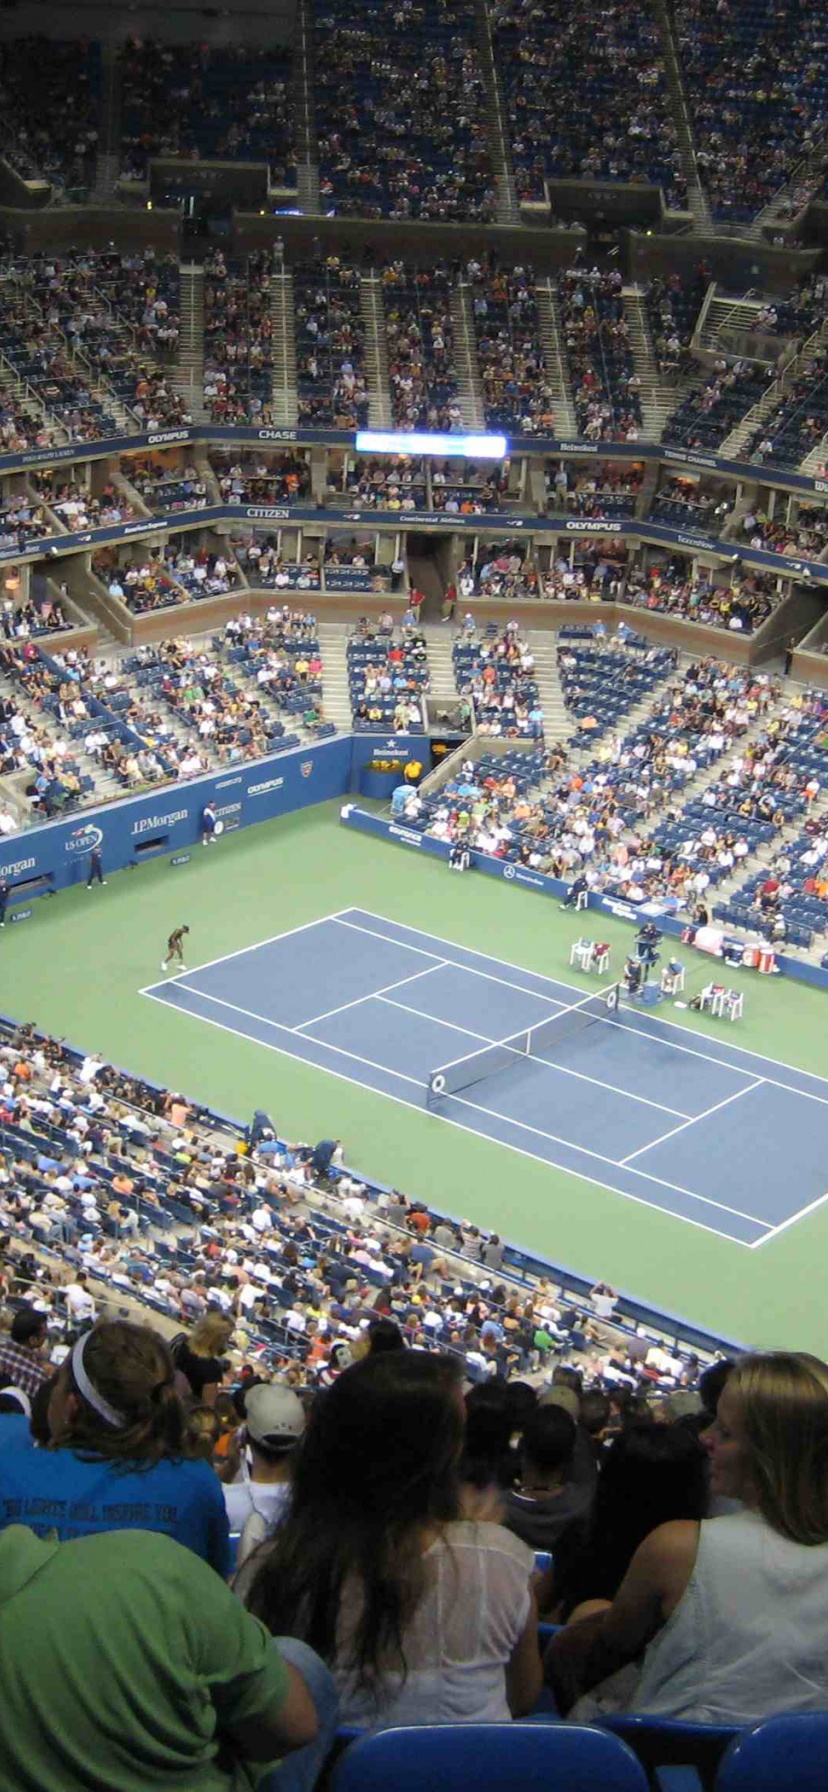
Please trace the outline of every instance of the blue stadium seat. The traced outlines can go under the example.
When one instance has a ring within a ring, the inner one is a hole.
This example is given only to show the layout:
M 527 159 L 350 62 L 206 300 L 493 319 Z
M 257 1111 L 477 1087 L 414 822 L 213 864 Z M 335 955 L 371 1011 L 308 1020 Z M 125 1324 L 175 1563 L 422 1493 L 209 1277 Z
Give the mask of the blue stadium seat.
M 784 1792 L 824 1792 L 828 1779 L 828 1712 L 815 1714 L 785 1715 L 770 1719 L 742 1733 L 727 1751 L 716 1782 L 716 1792 Z
M 624 1740 L 632 1749 L 650 1777 L 654 1778 L 664 1768 L 692 1768 L 704 1787 L 713 1787 L 719 1765 L 729 1746 L 740 1733 L 737 1727 L 687 1722 L 644 1715 L 614 1715 L 602 1719 L 602 1727 Z M 674 1776 L 659 1776 L 659 1784 L 676 1788 Z
M 333 1792 L 429 1792 L 433 1788 L 450 1788 L 450 1792 L 556 1792 L 646 1792 L 645 1773 L 626 1743 L 597 1729 L 571 1724 L 517 1724 L 445 1725 L 401 1728 L 362 1738 L 347 1749 L 333 1777 Z

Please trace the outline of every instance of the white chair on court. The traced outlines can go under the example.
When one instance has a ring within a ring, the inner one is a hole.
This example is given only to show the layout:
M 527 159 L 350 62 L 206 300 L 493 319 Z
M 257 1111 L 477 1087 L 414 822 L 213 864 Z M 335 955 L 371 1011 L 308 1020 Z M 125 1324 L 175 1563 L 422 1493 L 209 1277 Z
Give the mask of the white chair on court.
M 579 939 L 573 942 L 570 953 L 570 965 L 576 964 L 585 972 L 592 970 L 592 963 L 595 947 L 595 941 L 584 939 Z
M 588 909 L 589 899 L 589 891 L 585 889 L 578 892 L 575 907 L 577 912 Z
M 661 992 L 667 996 L 672 996 L 684 991 L 685 985 L 685 967 L 677 961 L 672 961 L 662 968 L 660 982 Z
M 595 971 L 600 976 L 604 975 L 609 968 L 611 947 L 607 942 L 594 942 L 591 963 L 584 968 Z
M 732 1022 L 742 1019 L 744 999 L 743 992 L 734 990 L 727 990 L 724 995 L 722 1010 L 723 1016 Z

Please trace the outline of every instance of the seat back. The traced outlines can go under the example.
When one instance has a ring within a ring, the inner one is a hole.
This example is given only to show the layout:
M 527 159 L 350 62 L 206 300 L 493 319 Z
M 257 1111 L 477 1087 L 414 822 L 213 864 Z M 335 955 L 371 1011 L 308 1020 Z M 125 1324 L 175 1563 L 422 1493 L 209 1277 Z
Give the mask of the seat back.
M 729 1746 L 742 1733 L 734 1726 L 722 1726 L 641 1715 L 612 1715 L 601 1719 L 601 1726 L 622 1739 L 630 1746 L 649 1775 L 653 1776 L 661 1769 L 667 1767 L 693 1767 L 705 1786 L 713 1786 L 719 1765 Z
M 828 1711 L 814 1714 L 792 1714 L 771 1718 L 739 1734 L 724 1758 L 716 1783 L 716 1792 L 823 1792 L 828 1780 Z
M 360 1739 L 347 1749 L 335 1772 L 332 1792 L 425 1792 L 425 1788 L 450 1786 L 453 1792 L 550 1792 L 620 1792 L 645 1792 L 647 1778 L 632 1752 L 620 1739 L 586 1726 L 555 1723 L 528 1723 L 439 1725 L 393 1729 Z

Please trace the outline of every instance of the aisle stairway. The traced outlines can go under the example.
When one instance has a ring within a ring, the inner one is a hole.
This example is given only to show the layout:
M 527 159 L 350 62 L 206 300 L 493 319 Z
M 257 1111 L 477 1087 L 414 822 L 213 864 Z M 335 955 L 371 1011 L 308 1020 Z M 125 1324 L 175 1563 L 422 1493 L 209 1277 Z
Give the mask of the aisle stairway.
M 352 724 L 347 661 L 347 648 L 348 630 L 343 624 L 319 621 L 318 632 L 322 662 L 323 710 L 325 720 L 334 724 L 339 731 L 348 732 Z
M 544 715 L 544 738 L 548 745 L 558 742 L 566 743 L 572 731 L 572 723 L 565 705 L 557 664 L 558 631 L 545 630 L 528 631 L 528 642 L 535 660 L 537 684 L 540 704 Z
M 369 393 L 369 426 L 374 429 L 388 429 L 392 421 L 388 368 L 389 364 L 386 325 L 381 283 L 377 274 L 362 274 L 360 281 L 360 301 L 362 317 L 365 325 L 365 348 Z
M 110 203 L 115 196 L 120 172 L 121 105 L 122 92 L 120 64 L 118 58 L 118 45 L 110 40 L 101 43 L 101 101 L 98 152 L 92 198 L 95 203 Z
M 452 289 L 450 306 L 454 330 L 454 362 L 458 379 L 458 396 L 464 424 L 467 430 L 481 430 L 484 426 L 483 392 L 475 344 L 475 333 L 472 315 L 470 287 L 464 282 Z
M 622 288 L 622 297 L 636 373 L 641 381 L 639 396 L 643 422 L 642 435 L 647 441 L 659 441 L 666 421 L 676 407 L 676 390 L 663 384 L 659 375 L 645 308 L 640 289 L 635 285 Z
M 551 280 L 538 281 L 535 290 L 538 307 L 540 336 L 545 358 L 547 379 L 552 393 L 552 409 L 556 435 L 561 439 L 577 437 L 578 432 L 567 363 L 565 357 L 562 329 L 557 294 Z
M 296 368 L 294 296 L 292 274 L 285 271 L 272 275 L 269 291 L 271 316 L 273 328 L 271 342 L 273 361 L 271 372 L 271 389 L 270 408 L 275 425 L 294 427 L 297 421 L 298 411 Z
M 712 234 L 713 227 L 710 209 L 706 194 L 700 183 L 691 121 L 673 29 L 672 10 L 663 0 L 653 0 L 653 15 L 659 31 L 672 115 L 676 125 L 683 173 L 687 182 L 687 209 L 692 213 L 695 230 Z
M 295 69 L 293 84 L 293 99 L 297 138 L 297 198 L 299 210 L 306 214 L 318 214 L 321 210 L 319 184 L 318 155 L 313 94 L 314 90 L 313 75 L 313 17 L 311 0 L 299 0 L 297 11 L 294 43 Z
M 521 221 L 520 208 L 515 186 L 505 105 L 499 85 L 493 47 L 489 14 L 485 0 L 477 0 L 477 46 L 480 57 L 486 90 L 489 149 L 493 167 L 496 198 L 496 223 L 503 225 L 519 226 Z
M 194 264 L 182 264 L 180 272 L 181 327 L 177 361 L 173 377 L 176 388 L 184 399 L 188 410 L 195 423 L 203 423 L 209 420 L 203 399 L 204 367 L 204 274 L 202 268 Z
M 456 704 L 457 692 L 452 655 L 453 635 L 451 625 L 436 624 L 425 629 L 430 680 L 429 696 L 435 707 L 435 711 L 450 711 Z

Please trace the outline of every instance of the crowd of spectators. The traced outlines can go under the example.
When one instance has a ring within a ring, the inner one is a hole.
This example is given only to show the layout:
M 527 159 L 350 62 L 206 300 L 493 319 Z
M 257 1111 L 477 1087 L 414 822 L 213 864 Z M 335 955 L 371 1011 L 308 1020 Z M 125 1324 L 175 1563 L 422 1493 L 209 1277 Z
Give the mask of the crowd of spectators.
M 604 271 L 573 268 L 560 275 L 558 288 L 565 355 L 569 368 L 579 434 L 590 440 L 637 440 L 642 420 L 639 396 L 640 379 L 637 373 L 621 291 L 624 282 L 619 270 Z
M 621 518 L 635 516 L 637 495 L 643 483 L 644 464 L 636 462 L 592 462 L 584 468 L 572 468 L 560 461 L 547 463 L 544 470 L 548 507 L 556 512 L 565 510 L 575 516 Z
M 348 460 L 343 470 L 342 490 L 349 502 L 356 503 L 360 509 L 417 510 L 427 507 L 428 481 L 425 459 L 419 457 L 397 455 L 389 457 Z M 431 467 L 431 478 L 433 487 L 435 469 Z
M 486 462 L 479 464 L 463 461 L 460 457 L 430 462 L 431 503 L 433 509 L 449 514 L 465 516 L 500 511 L 509 500 L 508 481 L 509 463 Z
M 269 624 L 254 625 L 250 618 L 238 617 L 233 632 L 226 637 L 230 650 L 201 647 L 177 639 L 143 653 L 142 669 L 149 699 L 159 705 L 165 704 L 176 721 L 184 727 L 205 770 L 211 763 L 226 764 L 261 758 L 272 752 L 284 732 L 271 707 L 271 697 L 279 703 L 300 684 L 293 662 L 301 657 L 297 647 L 291 659 L 283 646 L 277 646 L 278 628 L 271 647 L 268 635 Z M 309 700 L 316 688 L 307 672 L 303 673 Z
M 52 331 L 60 330 L 71 351 L 130 410 L 141 429 L 190 421 L 183 399 L 174 386 L 168 363 L 174 358 L 179 338 L 179 277 L 177 256 L 158 256 L 153 249 L 122 255 L 112 247 L 103 251 L 86 250 L 61 256 L 39 253 L 11 264 L 9 270 Z
M 51 41 L 42 37 L 26 36 L 0 42 L 0 107 L 3 156 L 24 179 L 48 179 L 60 196 L 85 197 L 94 180 L 99 141 L 101 86 L 101 46 L 82 37 L 74 41 Z
M 116 416 L 105 396 L 101 399 L 93 392 L 90 371 L 70 354 L 58 329 L 50 324 L 28 290 L 28 277 L 9 279 L 4 286 L 4 301 L 0 327 L 0 350 L 12 367 L 17 378 L 29 388 L 26 398 L 12 397 L 4 407 L 4 430 L 7 434 L 7 446 L 51 446 L 63 441 L 88 442 L 117 435 Z M 32 412 L 30 393 L 45 415 Z
M 111 479 L 104 480 L 100 494 L 95 494 L 90 488 L 71 477 L 64 477 L 57 470 L 44 473 L 34 471 L 28 476 L 41 501 L 68 532 L 76 532 L 134 520 L 139 513 L 121 488 Z
M 658 27 L 653 16 L 630 0 L 615 0 L 599 13 L 575 13 L 559 0 L 541 10 L 533 0 L 493 0 L 490 8 L 496 63 L 506 98 L 517 190 L 522 199 L 543 199 L 546 179 L 651 183 L 661 186 L 668 207 L 684 207 L 687 197 L 676 128 L 671 112 Z
M 750 505 L 738 524 L 744 539 L 751 547 L 768 551 L 789 557 L 795 556 L 818 561 L 828 544 L 828 515 L 822 506 L 797 503 L 795 516 L 769 516 L 758 503 Z M 782 511 L 791 510 L 790 502 L 783 500 Z
M 825 350 L 819 350 L 807 370 L 793 377 L 789 390 L 773 412 L 759 425 L 745 445 L 744 455 L 756 462 L 795 467 L 820 445 L 828 432 L 828 359 Z
M 365 324 L 362 316 L 359 271 L 333 254 L 294 266 L 298 414 L 300 423 L 350 429 L 366 427 L 368 419 L 368 392 L 365 356 Z
M 716 450 L 764 394 L 769 383 L 769 372 L 766 367 L 743 359 L 728 360 L 719 356 L 704 384 L 687 395 L 668 419 L 663 429 L 663 441 L 694 449 Z
M 471 619 L 467 617 L 453 647 L 453 660 L 456 685 L 461 696 L 473 704 L 477 733 L 486 737 L 543 739 L 544 713 L 540 703 L 534 657 L 527 639 L 521 633 L 517 622 L 509 621 L 501 632 L 494 623 L 479 636 Z
M 295 588 L 301 591 L 318 591 L 321 586 L 321 573 L 318 543 L 313 541 L 302 547 L 301 560 L 285 556 L 279 537 L 268 534 L 260 535 L 255 532 L 242 538 L 232 538 L 233 551 L 251 586 L 284 591 Z
M 279 505 L 295 502 L 309 495 L 311 482 L 309 461 L 301 452 L 267 455 L 262 453 L 242 452 L 235 454 L 213 451 L 210 456 L 210 466 L 217 482 L 221 503 L 236 505 Z
M 138 456 L 121 459 L 121 473 L 139 494 L 148 510 L 153 513 L 186 511 L 204 508 L 208 501 L 208 489 L 201 471 L 191 463 L 184 462 L 178 467 L 153 459 L 151 454 L 144 457 Z
M 21 554 L 28 551 L 39 541 L 53 534 L 53 528 L 41 504 L 34 502 L 24 491 L 0 501 L 0 550 L 14 549 Z
M 716 219 L 748 221 L 773 198 L 818 136 L 824 124 L 824 31 L 820 13 L 805 0 L 780 8 L 771 0 L 733 0 L 725 7 L 712 0 L 676 0 L 674 15 L 679 58 L 696 148 L 696 162 Z
M 385 611 L 375 623 L 365 617 L 360 618 L 348 641 L 347 660 L 350 697 L 354 726 L 357 731 L 421 732 L 423 725 L 423 699 L 429 690 L 430 676 L 425 638 L 412 617 L 396 631 L 393 617 Z
M 477 545 L 476 559 L 470 554 L 459 567 L 456 577 L 456 587 L 461 603 L 474 596 L 502 599 L 508 602 L 536 597 L 539 589 L 538 576 L 531 551 L 525 543 L 518 538 L 498 541 L 488 540 Z
M 454 353 L 454 329 L 451 311 L 451 276 L 447 266 L 438 262 L 430 269 L 409 269 L 401 260 L 386 264 L 381 274 L 384 299 L 389 366 L 389 380 L 393 419 L 398 428 L 459 432 L 463 426 Z
M 256 251 L 237 263 L 217 248 L 209 253 L 204 263 L 204 403 L 213 422 L 225 424 L 266 422 L 270 415 L 268 407 L 272 389 L 273 329 L 269 285 L 274 263 L 270 250 Z
M 687 620 L 746 634 L 753 633 L 770 615 L 781 600 L 775 577 L 738 569 L 727 581 L 720 575 L 692 570 L 688 562 L 680 555 L 654 565 L 647 570 L 636 568 L 628 574 L 622 600 L 636 608 L 679 616 Z
M 373 0 L 355 17 L 344 0 L 315 0 L 314 19 L 316 46 L 315 102 L 319 138 L 320 192 L 324 208 L 339 214 L 488 222 L 495 214 L 494 180 L 488 144 L 486 94 L 477 42 L 477 19 L 471 0 L 399 0 L 392 11 Z
M 710 279 L 710 267 L 702 260 L 690 273 L 683 274 L 677 270 L 669 274 L 652 278 L 644 289 L 644 301 L 649 321 L 659 373 L 676 378 L 689 371 L 693 365 L 689 350 Z
M 543 433 L 548 429 L 552 392 L 546 377 L 533 270 L 523 265 L 489 271 L 474 259 L 467 264 L 466 275 L 472 286 L 472 302 L 478 362 L 482 381 L 486 421 L 489 429 L 519 430 L 522 434 Z
M 707 490 L 697 479 L 680 475 L 663 477 L 651 504 L 650 515 L 654 521 L 678 525 L 683 529 L 691 528 L 715 536 L 720 536 L 725 523 L 733 508 L 733 497 L 722 496 L 722 487 Z
M 28 770 L 32 773 L 24 792 L 33 818 L 49 819 L 58 814 L 67 813 L 93 798 L 93 780 L 71 738 L 67 723 L 79 719 L 75 704 L 83 704 L 71 682 L 65 682 L 57 669 L 51 669 L 32 640 L 22 643 L 7 641 L 0 643 L 0 670 L 14 690 L 0 694 L 0 771 L 4 776 Z M 53 712 L 66 726 L 53 730 L 45 725 L 44 713 Z
M 705 843 L 700 864 L 682 847 L 710 822 L 709 808 L 719 806 L 719 791 L 712 786 L 700 825 L 682 818 L 679 793 L 698 771 L 732 753 L 721 786 L 732 776 L 752 782 L 755 765 L 766 789 L 742 791 L 743 818 L 721 829 L 734 835 L 734 865 L 754 848 L 743 835 L 770 802 L 770 825 L 794 787 L 782 768 L 785 754 L 773 725 L 779 687 L 771 677 L 709 659 L 689 664 L 676 679 L 676 652 L 650 645 L 624 624 L 612 641 L 601 627 L 566 629 L 559 638 L 562 685 L 576 728 L 572 745 L 596 744 L 592 760 L 572 759 L 566 742 L 550 742 L 523 771 L 484 760 L 464 765 L 459 778 L 425 801 L 417 823 L 439 838 L 471 847 L 568 881 L 583 876 L 585 889 L 615 894 L 634 903 L 657 899 L 694 913 L 711 882 Z M 740 757 L 737 745 L 752 723 L 767 716 L 767 735 L 755 753 Z M 624 716 L 652 689 L 653 703 L 641 723 L 624 733 Z M 671 824 L 669 840 L 655 838 L 662 814 Z M 717 830 L 715 851 L 724 850 Z M 475 637 L 470 621 L 466 645 Z
M 142 183 L 147 177 L 149 160 L 154 157 L 199 160 L 267 162 L 271 185 L 296 187 L 296 128 L 291 95 L 292 59 L 289 51 L 278 46 L 170 44 L 132 38 L 126 41 L 119 58 L 124 96 L 122 119 L 122 178 Z

